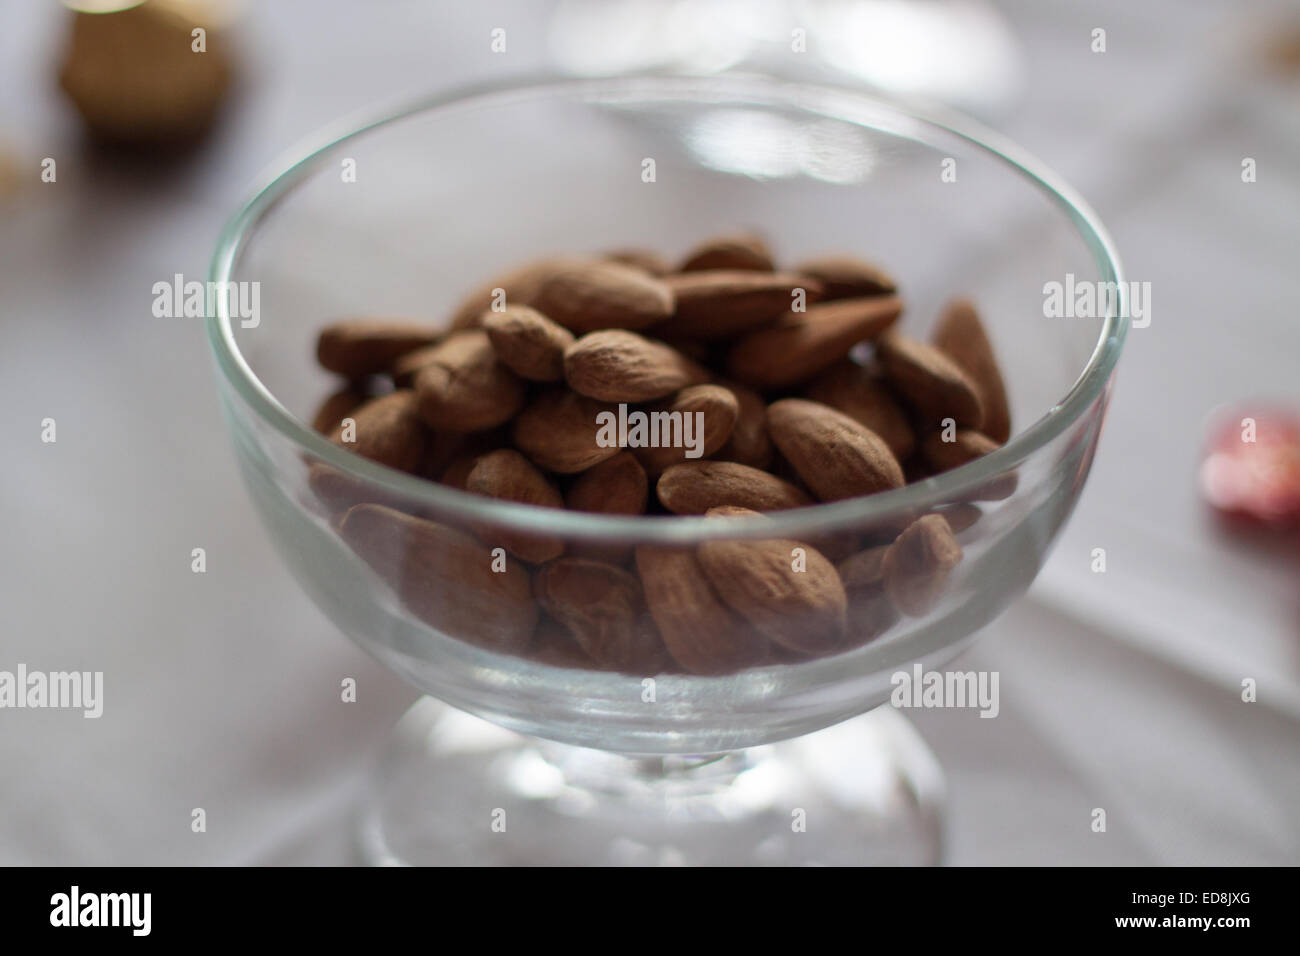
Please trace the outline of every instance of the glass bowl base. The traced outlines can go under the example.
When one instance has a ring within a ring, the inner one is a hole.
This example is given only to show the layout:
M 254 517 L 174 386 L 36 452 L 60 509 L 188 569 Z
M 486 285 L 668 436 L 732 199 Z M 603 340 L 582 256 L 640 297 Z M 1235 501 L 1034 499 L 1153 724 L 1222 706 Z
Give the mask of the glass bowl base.
M 362 860 L 379 865 L 933 865 L 942 857 L 944 782 L 938 763 L 920 736 L 898 712 L 887 706 L 801 738 L 727 754 L 698 757 L 620 755 L 528 738 L 424 697 L 402 718 L 361 810 L 358 835 Z

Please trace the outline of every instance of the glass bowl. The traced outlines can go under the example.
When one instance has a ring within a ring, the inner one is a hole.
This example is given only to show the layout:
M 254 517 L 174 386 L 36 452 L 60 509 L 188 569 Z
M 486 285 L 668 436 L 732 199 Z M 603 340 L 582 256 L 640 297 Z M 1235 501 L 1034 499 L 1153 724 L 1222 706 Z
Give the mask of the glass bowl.
M 789 831 L 793 796 L 779 785 L 754 798 L 753 780 L 775 780 L 773 743 L 827 728 L 888 702 L 899 672 L 940 669 L 1031 583 L 1088 476 L 1126 326 L 1120 264 L 1097 218 L 1066 185 L 1018 149 L 963 119 L 935 119 L 857 92 L 747 76 L 655 77 L 543 82 L 449 93 L 340 125 L 296 153 L 239 212 L 222 235 L 209 278 L 259 287 L 259 314 L 242 313 L 221 296 L 209 325 L 222 404 L 252 501 L 280 554 L 310 596 L 351 639 L 429 696 L 507 730 L 499 731 L 426 702 L 410 715 L 377 786 L 368 824 L 370 856 L 386 861 L 534 860 L 559 851 L 558 821 L 584 819 L 568 851 L 573 861 L 753 861 L 774 819 Z M 741 229 L 763 233 L 784 264 L 826 251 L 862 255 L 896 275 L 906 306 L 898 328 L 923 339 L 945 302 L 960 295 L 976 302 L 1006 376 L 1015 431 L 1005 446 L 966 465 L 885 493 L 771 513 L 761 519 L 658 516 L 617 517 L 535 507 L 476 496 L 347 453 L 310 428 L 313 408 L 337 385 L 313 363 L 320 326 L 344 315 L 404 316 L 444 324 L 467 291 L 516 264 L 548 255 L 643 247 L 677 257 L 702 237 Z M 696 556 L 723 543 L 777 541 L 822 552 L 832 561 L 891 542 L 914 521 L 935 513 L 947 516 L 962 557 L 921 606 L 903 614 L 849 598 L 848 627 L 812 654 L 798 641 L 824 624 L 800 604 L 779 607 L 777 623 L 736 608 L 761 649 L 728 670 L 666 654 L 640 596 L 637 552 Z M 936 783 L 918 737 L 887 707 L 859 722 L 855 745 L 836 727 L 838 758 L 809 736 L 796 760 L 840 761 L 814 789 L 858 776 L 863 792 L 830 800 L 844 821 L 839 837 L 769 852 L 772 860 L 929 860 L 937 854 Z M 599 594 L 597 637 L 621 646 L 612 663 L 583 655 L 537 599 L 542 568 L 517 556 L 557 552 L 602 565 L 569 589 Z M 508 794 L 535 810 L 546 805 L 548 842 L 471 842 L 446 821 L 506 809 Z M 1044 283 L 1115 282 L 1121 296 L 1098 318 L 1045 318 Z M 731 829 L 713 843 L 670 826 L 629 839 L 627 820 L 657 817 Z M 880 838 L 927 831 L 923 850 L 880 852 Z M 762 639 L 775 630 L 794 637 L 785 644 Z M 744 811 L 729 804 L 750 783 Z

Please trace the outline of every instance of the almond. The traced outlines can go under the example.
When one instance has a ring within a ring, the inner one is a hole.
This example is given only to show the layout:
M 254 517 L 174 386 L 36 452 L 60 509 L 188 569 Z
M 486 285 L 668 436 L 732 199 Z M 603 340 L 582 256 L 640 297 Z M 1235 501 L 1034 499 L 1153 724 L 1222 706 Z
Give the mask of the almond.
M 636 549 L 636 564 L 651 616 L 670 655 L 682 668 L 693 674 L 713 676 L 733 673 L 764 662 L 768 652 L 768 641 L 728 607 L 709 583 L 697 558 L 691 549 L 641 546 Z
M 857 553 L 844 559 L 837 566 L 848 600 L 849 645 L 860 646 L 880 636 L 898 621 L 899 615 L 890 602 L 885 592 L 883 562 L 888 546 L 878 546 Z
M 322 330 L 317 341 L 317 359 L 322 368 L 355 379 L 386 371 L 393 362 L 402 355 L 435 342 L 438 333 L 428 325 L 400 320 L 372 319 L 353 319 L 333 323 Z
M 672 423 L 671 434 L 672 444 L 667 446 L 635 448 L 634 453 L 649 475 L 656 477 L 673 464 L 710 456 L 725 444 L 733 429 L 739 413 L 739 405 L 734 395 L 727 389 L 714 385 L 698 385 L 682 389 L 670 399 L 644 408 L 652 421 L 660 420 L 655 416 L 667 415 L 666 421 Z M 700 429 L 698 415 L 702 415 L 702 435 Z
M 756 540 L 709 540 L 698 546 L 698 558 L 708 580 L 723 601 L 769 639 L 785 648 L 807 654 L 833 653 L 845 642 L 847 597 L 835 567 L 813 547 L 786 539 Z M 727 509 L 732 516 L 744 509 Z
M 351 548 L 395 591 L 409 612 L 445 635 L 497 651 L 517 654 L 529 644 L 539 615 L 528 572 L 523 564 L 507 560 L 504 571 L 494 571 L 491 549 L 464 532 L 378 505 L 361 504 L 349 510 L 339 525 L 339 533 Z
M 618 567 L 598 561 L 576 558 L 560 558 L 539 568 L 534 579 L 534 592 L 546 613 L 568 628 L 577 644 L 599 666 L 634 675 L 654 675 L 666 669 L 668 655 L 659 635 L 650 624 L 640 583 L 637 577 Z
M 574 670 L 590 670 L 597 669 L 595 662 L 590 658 L 576 641 L 568 627 L 543 614 L 538 626 L 528 657 L 548 666 Z
M 512 449 L 499 449 L 479 457 L 467 476 L 465 488 L 469 492 L 502 500 L 553 508 L 563 508 L 563 500 L 557 488 L 523 455 Z M 511 554 L 527 562 L 537 564 L 559 557 L 564 551 L 564 542 L 559 539 L 526 533 L 476 526 L 475 531 L 487 544 L 498 544 Z
M 349 385 L 331 394 L 320 406 L 312 419 L 312 429 L 328 437 L 339 425 L 342 419 L 366 402 L 367 396 L 364 391 L 354 385 Z
M 712 237 L 699 244 L 688 253 L 678 271 L 684 273 L 706 270 L 741 270 L 771 272 L 774 268 L 773 257 L 765 242 L 758 236 L 749 234 Z
M 612 457 L 586 470 L 571 485 L 565 497 L 566 506 L 571 510 L 616 515 L 637 515 L 645 513 L 648 497 L 648 480 L 644 470 L 633 454 L 627 451 L 620 451 Z
M 841 411 L 881 437 L 899 461 L 904 461 L 911 456 L 915 447 L 915 435 L 906 413 L 887 387 L 873 376 L 866 368 L 849 359 L 845 359 L 828 369 L 814 380 L 805 391 L 806 397 Z
M 489 338 L 499 360 L 507 367 L 524 379 L 539 382 L 557 382 L 564 378 L 564 352 L 575 341 L 572 333 L 529 306 L 511 305 L 500 311 L 490 311 L 484 314 L 481 323 Z
M 478 328 L 484 316 L 495 307 L 500 308 L 515 305 L 531 305 L 542 283 L 554 272 L 580 263 L 584 260 L 569 256 L 540 259 L 499 275 L 477 287 L 463 299 L 454 310 L 449 324 L 452 330 L 458 330 Z
M 409 388 L 413 387 L 416 374 L 427 365 L 433 364 L 442 353 L 441 344 L 434 344 L 416 349 L 401 356 L 394 361 L 388 371 L 395 385 L 400 388 Z
M 514 417 L 525 404 L 525 387 L 521 379 L 498 360 L 486 333 L 480 330 L 454 333 L 439 345 L 436 357 L 415 374 L 415 390 L 418 396 L 420 414 L 430 427 L 447 431 L 475 432 L 499 426 Z
M 413 473 L 417 472 L 424 454 L 427 438 L 427 431 L 418 413 L 415 393 L 408 390 L 399 390 L 386 395 L 372 399 L 341 420 L 329 437 L 332 442 L 364 457 L 396 469 Z
M 586 470 L 577 477 L 565 495 L 565 505 L 572 510 L 613 515 L 641 515 L 646 512 L 649 494 L 648 479 L 644 470 L 633 454 L 628 451 L 619 451 L 616 455 Z M 567 550 L 573 556 L 590 558 L 616 564 L 624 564 L 632 552 L 631 544 L 607 544 L 577 540 L 569 542 Z
M 659 501 L 670 511 L 677 514 L 703 514 L 713 508 L 724 505 L 733 505 L 757 511 L 779 510 L 804 506 L 813 503 L 800 489 L 765 471 L 728 461 L 695 461 L 675 465 L 665 470 L 656 485 Z
M 960 502 L 944 507 L 936 512 L 945 519 L 954 535 L 959 535 L 974 525 L 982 517 L 983 512 L 977 505 L 967 502 Z
M 578 334 L 609 328 L 642 329 L 665 319 L 673 313 L 673 294 L 664 283 L 638 269 L 616 263 L 594 260 L 559 268 L 545 277 L 529 303 L 552 320 Z
M 947 441 L 943 430 L 936 431 L 927 436 L 921 444 L 921 454 L 937 473 L 956 468 L 995 450 L 1000 446 L 989 437 L 971 429 L 956 429 L 952 434 L 952 441 Z
M 881 337 L 877 344 L 876 352 L 885 378 L 910 405 L 925 424 L 934 426 L 951 417 L 958 427 L 980 429 L 983 419 L 983 407 L 975 382 L 951 359 L 938 349 L 891 331 Z
M 884 585 L 883 558 L 889 546 L 876 546 L 856 553 L 844 559 L 836 566 L 851 601 L 855 595 L 883 593 Z
M 805 304 L 817 301 L 821 295 L 821 287 L 816 281 L 797 274 L 756 272 L 731 270 L 712 270 L 668 276 L 662 280 L 673 291 L 676 307 L 672 318 L 655 329 L 656 334 L 663 338 L 713 340 L 724 339 L 772 322 L 795 305 L 795 293 L 803 289 Z
M 573 391 L 604 401 L 620 403 L 638 403 L 666 396 L 686 386 L 707 381 L 710 374 L 670 346 L 626 330 L 612 329 L 586 334 L 572 344 L 564 354 L 564 377 Z
M 880 437 L 850 417 L 827 406 L 801 399 L 784 399 L 773 404 L 768 411 L 769 430 L 775 444 L 803 482 L 820 501 L 829 501 L 874 493 L 900 487 L 905 483 L 901 466 Z
M 926 437 L 921 446 L 922 456 L 935 474 L 956 468 L 996 450 L 1000 446 L 987 436 L 971 429 L 957 429 L 952 434 L 952 441 L 946 441 L 947 430 L 939 430 Z M 1015 492 L 1018 482 L 1016 473 L 1004 473 L 981 487 L 974 494 L 975 500 L 997 501 L 1005 499 Z
M 902 613 L 916 617 L 924 616 L 936 605 L 945 588 L 951 571 L 962 559 L 962 549 L 955 539 L 947 521 L 941 515 L 929 514 L 915 521 L 889 546 L 881 561 L 885 589 L 892 604 Z
M 972 303 L 966 300 L 955 300 L 946 307 L 940 317 L 932 338 L 933 345 L 954 361 L 974 382 L 983 407 L 984 417 L 981 430 L 999 444 L 1005 443 L 1011 435 L 1011 423 L 1006 388 L 994 353 L 986 331 Z
M 869 262 L 855 257 L 839 255 L 827 255 L 806 261 L 795 270 L 819 281 L 823 286 L 825 300 L 833 300 L 891 294 L 897 291 L 896 283 L 887 273 Z
M 366 503 L 400 505 L 401 501 L 399 496 L 369 482 L 359 479 L 323 462 L 310 461 L 307 470 L 307 483 L 314 497 L 323 507 L 324 513 L 332 519 L 355 505 Z
M 515 419 L 512 429 L 513 444 L 544 470 L 565 474 L 581 472 L 617 454 L 620 450 L 616 445 L 602 446 L 597 439 L 601 427 L 597 417 L 604 413 L 618 414 L 616 408 L 563 388 L 553 388 L 538 395 Z
M 876 338 L 895 322 L 902 310 L 902 302 L 896 295 L 849 299 L 810 306 L 805 312 L 787 312 L 770 327 L 748 333 L 731 348 L 727 359 L 730 373 L 742 382 L 760 388 L 778 388 L 801 384 L 844 358 L 857 343 Z
M 765 470 L 772 464 L 774 450 L 766 427 L 767 404 L 759 394 L 750 388 L 728 380 L 715 382 L 731 391 L 738 401 L 738 418 L 727 443 L 716 453 L 715 457 Z

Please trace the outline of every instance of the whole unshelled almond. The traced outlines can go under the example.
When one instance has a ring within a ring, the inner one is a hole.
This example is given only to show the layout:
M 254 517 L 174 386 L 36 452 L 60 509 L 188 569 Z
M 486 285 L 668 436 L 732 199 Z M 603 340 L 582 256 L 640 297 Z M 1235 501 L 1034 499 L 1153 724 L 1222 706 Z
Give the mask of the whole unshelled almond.
M 564 378 L 574 391 L 603 401 L 637 403 L 663 397 L 689 385 L 705 382 L 711 376 L 708 372 L 667 344 L 649 339 L 628 330 L 610 329 L 585 334 L 566 349 L 563 359 Z
M 982 431 L 999 444 L 1005 443 L 1011 435 L 1011 421 L 1005 385 L 987 333 L 972 303 L 966 300 L 955 300 L 948 305 L 941 315 L 932 338 L 933 344 L 955 362 L 971 379 L 977 387 L 984 413 Z
M 559 491 L 527 458 L 514 449 L 499 449 L 478 457 L 466 480 L 465 491 L 498 499 L 553 508 L 562 508 L 564 503 Z M 474 529 L 487 544 L 498 544 L 511 554 L 529 563 L 538 564 L 559 557 L 566 550 L 562 539 L 524 532 L 478 526 Z
M 882 570 L 885 589 L 891 602 L 899 611 L 910 616 L 923 616 L 934 607 L 946 586 L 951 571 L 962 559 L 962 549 L 955 539 L 947 521 L 941 515 L 929 514 L 915 521 L 889 546 L 882 559 Z
M 830 368 L 812 381 L 805 392 L 806 397 L 842 412 L 874 432 L 883 439 L 900 462 L 907 460 L 915 449 L 915 434 L 905 411 L 884 384 L 872 376 L 868 369 L 849 359 L 845 359 Z
M 841 561 L 837 567 L 848 598 L 849 646 L 860 646 L 880 636 L 897 622 L 899 615 L 890 602 L 885 592 L 883 562 L 888 546 L 878 546 L 854 554 Z
M 813 547 L 796 541 L 781 539 L 713 539 L 698 546 L 698 558 L 708 580 L 722 600 L 770 640 L 793 651 L 810 654 L 835 652 L 845 641 L 847 598 L 835 566 Z M 724 512 L 734 515 L 744 509 L 728 508 Z
M 829 501 L 874 493 L 900 487 L 905 483 L 902 468 L 886 444 L 879 436 L 848 416 L 825 405 L 802 399 L 784 399 L 773 404 L 768 410 L 768 425 L 773 441 L 800 478 L 820 501 Z
M 617 445 L 604 446 L 597 440 L 601 427 L 597 417 L 604 413 L 618 414 L 615 407 L 573 392 L 565 387 L 556 387 L 543 392 L 527 405 L 513 422 L 511 433 L 513 444 L 543 469 L 561 474 L 571 474 L 583 471 L 617 454 L 620 450 Z
M 892 295 L 847 299 L 810 306 L 805 312 L 787 312 L 771 326 L 748 333 L 731 348 L 727 359 L 730 373 L 740 381 L 759 388 L 778 388 L 801 384 L 844 358 L 857 343 L 878 337 L 896 321 L 902 310 L 902 300 Z
M 890 331 L 877 341 L 876 352 L 885 378 L 910 405 L 926 425 L 936 425 L 946 418 L 952 418 L 959 427 L 977 429 L 981 427 L 984 413 L 977 387 L 971 378 L 951 359 L 937 348 Z
M 923 439 L 921 446 L 921 455 L 935 474 L 956 468 L 996 450 L 1000 446 L 989 437 L 979 432 L 968 429 L 957 429 L 950 434 L 942 428 Z M 1015 492 L 1019 480 L 1013 471 L 1000 475 L 979 488 L 973 495 L 977 500 L 996 501 L 1005 499 Z
M 543 281 L 556 271 L 583 262 L 575 256 L 557 256 L 540 259 L 498 275 L 478 286 L 461 300 L 453 312 L 449 326 L 453 330 L 478 328 L 485 314 L 493 309 L 516 305 L 530 305 Z
M 682 389 L 668 400 L 650 405 L 644 409 L 652 421 L 662 414 L 667 416 L 666 421 L 681 423 L 680 442 L 675 424 L 671 430 L 671 444 L 656 447 L 634 448 L 634 453 L 648 474 L 656 477 L 673 464 L 711 456 L 726 443 L 737 421 L 739 406 L 734 393 L 718 385 L 697 385 Z M 702 416 L 702 435 L 698 430 L 697 414 Z M 691 430 L 691 443 L 686 443 L 687 429 Z
M 608 261 L 593 260 L 559 268 L 544 278 L 529 303 L 553 321 L 578 334 L 610 328 L 641 329 L 662 321 L 672 314 L 674 306 L 673 294 L 663 282 L 636 268 Z
M 636 564 L 650 614 L 669 653 L 680 666 L 690 673 L 707 676 L 730 674 L 761 663 L 768 657 L 768 641 L 726 604 L 709 583 L 697 558 L 691 549 L 639 546 L 636 550 Z
M 353 506 L 364 503 L 401 505 L 400 497 L 374 484 L 355 477 L 321 461 L 308 461 L 307 483 L 312 495 L 323 508 L 323 513 L 332 520 Z
M 582 472 L 574 481 L 565 494 L 565 504 L 571 510 L 611 515 L 641 515 L 646 512 L 649 495 L 649 483 L 645 471 L 630 451 L 619 451 L 616 455 Z M 632 551 L 631 544 L 617 543 L 608 544 L 575 539 L 568 544 L 566 552 L 573 556 L 589 558 L 615 564 L 624 564 Z
M 821 298 L 821 285 L 814 280 L 798 274 L 727 270 L 711 270 L 684 273 L 664 277 L 663 282 L 673 291 L 676 307 L 672 318 L 655 329 L 657 335 L 670 339 L 721 340 L 772 322 L 795 305 L 795 293 L 802 289 L 806 305 Z
M 339 533 L 346 542 L 395 591 L 409 612 L 435 629 L 454 638 L 502 652 L 519 653 L 529 644 L 539 615 L 527 569 L 520 563 L 507 560 L 504 571 L 494 570 L 490 548 L 464 532 L 378 505 L 360 504 L 349 510 L 340 522 Z
M 406 353 L 396 359 L 388 369 L 396 388 L 412 388 L 416 374 L 424 367 L 435 362 L 442 352 L 439 343 L 422 347 Z
M 767 404 L 759 393 L 747 387 L 729 380 L 720 380 L 715 383 L 729 389 L 737 399 L 739 412 L 736 423 L 728 440 L 715 454 L 717 458 L 761 469 L 767 469 L 772 463 L 774 451 L 766 425 Z
M 648 479 L 644 470 L 634 455 L 627 451 L 620 451 L 612 457 L 588 469 L 578 476 L 565 495 L 565 504 L 570 510 L 617 515 L 637 515 L 645 513 L 648 499 Z
M 452 431 L 471 432 L 494 428 L 512 419 L 524 405 L 525 387 L 521 379 L 499 361 L 486 333 L 480 329 L 455 333 L 439 344 L 436 356 L 415 374 L 415 387 L 421 416 L 432 428 Z
M 427 431 L 418 413 L 415 393 L 408 390 L 400 390 L 372 399 L 351 412 L 331 433 L 330 440 L 336 444 L 369 459 L 399 470 L 415 473 L 419 467 L 426 447 Z
M 758 511 L 769 511 L 799 507 L 811 504 L 811 500 L 797 487 L 768 472 L 730 461 L 695 461 L 674 465 L 663 472 L 656 485 L 657 496 L 664 507 L 676 514 L 703 514 L 717 506 L 732 505 Z
M 884 587 L 883 558 L 889 546 L 876 546 L 855 553 L 847 557 L 836 566 L 850 600 L 857 594 L 868 594 L 883 593 Z
M 395 360 L 404 354 L 435 342 L 438 336 L 436 331 L 428 325 L 414 322 L 380 319 L 352 319 L 332 323 L 321 331 L 317 344 L 317 360 L 323 368 L 352 379 L 356 379 L 386 371 Z
M 940 509 L 937 513 L 945 519 L 954 535 L 958 535 L 973 526 L 982 517 L 983 512 L 977 505 L 967 502 L 958 502 Z
M 513 304 L 500 311 L 489 311 L 483 315 L 482 324 L 500 361 L 518 375 L 527 380 L 539 382 L 557 382 L 564 378 L 564 352 L 575 341 L 572 333 L 529 306 Z
M 921 453 L 936 473 L 956 468 L 997 449 L 998 444 L 982 433 L 969 429 L 955 429 L 951 435 L 952 441 L 946 441 L 947 433 L 943 430 L 935 431 L 926 437 L 921 444 Z
M 749 234 L 740 234 L 713 237 L 700 243 L 688 253 L 678 271 L 685 273 L 706 270 L 726 269 L 771 272 L 774 268 L 773 256 L 760 236 Z
M 598 669 L 596 664 L 577 643 L 571 631 L 565 626 L 546 615 L 542 615 L 528 654 L 529 658 L 549 666 L 577 670 L 589 670 Z
M 316 411 L 312 421 L 312 429 L 328 437 L 345 417 L 366 402 L 368 396 L 357 386 L 350 384 L 328 396 Z
M 651 675 L 663 672 L 668 662 L 668 654 L 659 635 L 649 621 L 641 586 L 637 577 L 614 565 L 580 558 L 560 558 L 538 569 L 534 578 L 534 592 L 546 613 L 569 629 L 576 642 L 597 665 L 636 675 Z
M 897 286 L 893 278 L 872 263 L 852 256 L 826 255 L 802 263 L 796 270 L 820 281 L 824 288 L 826 300 L 862 297 L 896 293 Z

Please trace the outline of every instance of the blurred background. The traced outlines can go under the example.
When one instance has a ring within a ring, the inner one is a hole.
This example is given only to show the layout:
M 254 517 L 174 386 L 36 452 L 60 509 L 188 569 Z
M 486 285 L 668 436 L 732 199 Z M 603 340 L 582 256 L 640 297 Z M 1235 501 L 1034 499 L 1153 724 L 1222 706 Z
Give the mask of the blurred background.
M 1300 530 L 1224 521 L 1205 501 L 1202 461 L 1246 415 L 1284 427 L 1300 415 L 1300 8 L 1293 2 L 958 0 L 571 0 L 450 4 L 397 0 L 152 1 L 124 13 L 79 14 L 52 0 L 0 6 L 0 426 L 5 448 L 0 476 L 0 668 L 104 670 L 104 717 L 91 721 L 71 711 L 0 710 L 0 864 L 350 863 L 346 823 L 369 765 L 414 693 L 340 636 L 291 581 L 249 511 L 219 417 L 201 321 L 152 316 L 154 281 L 204 277 L 217 234 L 256 178 L 306 134 L 349 112 L 431 89 L 527 74 L 750 70 L 871 89 L 963 109 L 1017 141 L 1071 181 L 1111 229 L 1131 279 L 1152 284 L 1151 326 L 1131 332 L 1100 451 L 1077 513 L 1031 592 L 952 667 L 1001 672 L 1001 715 L 990 721 L 969 710 L 909 713 L 948 771 L 951 801 L 948 861 L 955 864 L 1300 864 Z M 1300 481 L 1300 450 L 1283 446 L 1268 482 Z M 343 678 L 358 680 L 357 703 L 339 701 Z M 1108 832 L 1091 832 L 1094 807 L 1107 808 Z M 194 547 L 206 549 L 207 573 L 191 573 Z M 207 833 L 190 831 L 194 807 L 206 809 Z M 58 442 L 41 442 L 43 419 L 56 419 Z M 1242 702 L 1242 680 L 1255 681 L 1257 701 Z M 174 55 L 201 39 L 205 56 Z

